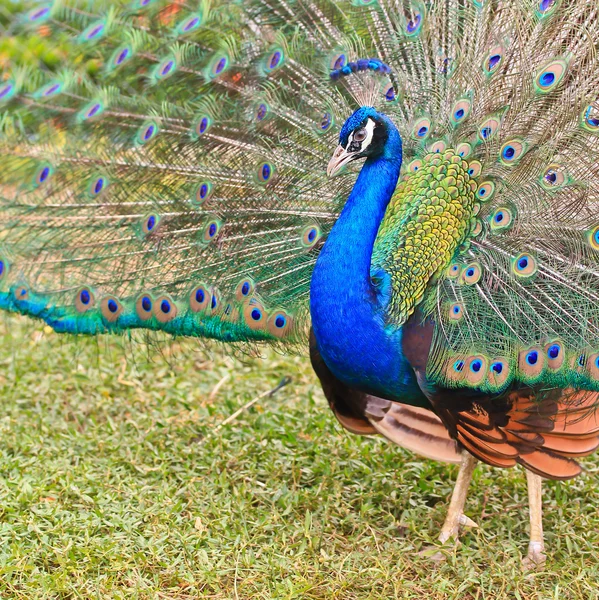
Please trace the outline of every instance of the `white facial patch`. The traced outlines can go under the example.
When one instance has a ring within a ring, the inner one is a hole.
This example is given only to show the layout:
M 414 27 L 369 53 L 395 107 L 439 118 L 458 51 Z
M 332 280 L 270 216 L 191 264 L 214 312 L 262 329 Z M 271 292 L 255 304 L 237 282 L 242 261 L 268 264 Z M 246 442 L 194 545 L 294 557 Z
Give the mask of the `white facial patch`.
M 355 152 L 361 152 L 365 150 L 370 144 L 372 142 L 374 129 L 376 124 L 372 119 L 368 118 L 367 122 L 363 128 L 366 132 L 366 138 L 360 141 L 354 141 L 354 137 L 357 130 L 351 133 L 347 147 L 348 151 Z

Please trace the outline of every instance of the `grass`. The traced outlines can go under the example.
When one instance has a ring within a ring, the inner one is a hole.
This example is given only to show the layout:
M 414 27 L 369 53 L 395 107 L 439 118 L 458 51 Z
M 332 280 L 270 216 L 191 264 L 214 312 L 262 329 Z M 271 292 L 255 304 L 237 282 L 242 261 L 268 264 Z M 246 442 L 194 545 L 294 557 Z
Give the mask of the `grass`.
M 519 568 L 528 533 L 525 480 L 521 470 L 477 469 L 466 511 L 481 527 L 466 533 L 458 550 L 447 550 L 447 561 L 436 568 L 417 552 L 433 542 L 443 519 L 457 469 L 418 459 L 380 439 L 355 437 L 342 431 L 333 418 L 306 359 L 275 356 L 243 362 L 174 341 L 155 351 L 122 339 L 77 339 L 60 337 L 43 326 L 8 316 L 0 325 L 0 597 L 26 599 L 124 598 L 157 599 L 447 599 L 598 599 L 599 492 L 595 484 L 599 461 L 586 458 L 587 474 L 573 482 L 545 485 L 545 522 L 549 561 L 543 571 L 527 575 Z M 218 425 L 257 395 L 272 388 L 286 375 L 294 381 L 274 395 L 265 397 L 219 430 Z

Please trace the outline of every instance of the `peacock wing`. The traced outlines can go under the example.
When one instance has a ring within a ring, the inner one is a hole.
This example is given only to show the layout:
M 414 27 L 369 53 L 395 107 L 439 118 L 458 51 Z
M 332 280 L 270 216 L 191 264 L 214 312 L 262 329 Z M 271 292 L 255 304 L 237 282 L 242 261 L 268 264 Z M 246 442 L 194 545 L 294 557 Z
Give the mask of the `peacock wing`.
M 431 397 L 431 403 L 455 439 L 472 455 L 491 465 L 501 467 L 511 467 L 518 463 L 544 477 L 554 479 L 569 479 L 580 474 L 581 468 L 576 459 L 594 452 L 599 446 L 599 420 L 596 411 L 598 393 L 572 390 L 550 390 L 527 387 L 504 394 L 493 395 L 465 389 L 457 400 L 455 390 L 439 389 Z

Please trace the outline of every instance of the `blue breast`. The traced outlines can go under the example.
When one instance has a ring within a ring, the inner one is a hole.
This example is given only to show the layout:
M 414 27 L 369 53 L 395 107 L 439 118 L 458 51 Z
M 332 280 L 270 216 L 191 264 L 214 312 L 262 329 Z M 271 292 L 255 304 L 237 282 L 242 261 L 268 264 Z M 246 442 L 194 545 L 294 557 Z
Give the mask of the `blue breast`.
M 375 272 L 376 285 L 372 282 L 371 259 L 375 239 L 387 205 L 394 191 L 399 173 L 400 162 L 380 158 L 368 160 L 362 169 L 350 196 L 317 261 L 311 282 L 311 307 L 312 324 L 318 348 L 326 364 L 336 377 L 349 386 L 380 396 L 418 406 L 429 406 L 428 402 L 421 392 L 412 368 L 402 352 L 402 328 L 388 326 L 385 319 L 390 287 L 385 271 Z

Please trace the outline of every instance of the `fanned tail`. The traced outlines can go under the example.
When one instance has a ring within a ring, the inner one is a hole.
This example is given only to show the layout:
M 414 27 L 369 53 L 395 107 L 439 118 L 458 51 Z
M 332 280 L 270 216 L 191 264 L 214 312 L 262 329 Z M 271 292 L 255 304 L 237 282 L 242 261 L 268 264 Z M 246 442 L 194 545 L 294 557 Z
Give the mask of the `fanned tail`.
M 421 167 L 431 153 L 455 153 L 465 161 L 477 201 L 464 243 L 459 247 L 449 267 L 428 283 L 419 310 L 437 323 L 427 375 L 438 384 L 500 393 L 517 384 L 599 389 L 598 255 L 599 223 L 596 218 L 599 136 L 598 72 L 595 66 L 599 23 L 596 6 L 580 0 L 527 0 L 520 2 L 461 0 L 433 3 L 393 0 L 343 2 L 278 0 L 202 3 L 192 7 L 142 0 L 123 8 L 95 2 L 93 12 L 74 3 L 38 4 L 14 21 L 10 31 L 17 39 L 42 26 L 52 39 L 68 41 L 60 69 L 14 66 L 0 84 L 4 155 L 1 246 L 0 307 L 41 317 L 58 330 L 93 333 L 139 327 L 226 340 L 304 341 L 307 335 L 309 278 L 317 255 L 354 179 L 351 173 L 327 181 L 324 170 L 340 124 L 355 107 L 354 98 L 363 92 L 396 121 L 404 142 L 404 178 Z M 379 95 L 353 77 L 335 83 L 329 75 L 359 71 L 366 56 L 391 66 L 387 84 Z M 373 259 L 376 267 L 394 260 L 385 241 L 393 237 L 396 222 L 383 222 Z
M 175 334 L 211 337 L 229 341 L 297 341 L 306 338 L 308 282 L 317 252 L 346 195 L 348 180 L 326 181 L 323 170 L 335 138 L 335 122 L 349 110 L 346 98 L 329 85 L 331 49 L 318 43 L 306 28 L 276 28 L 268 7 L 253 4 L 203 3 L 197 9 L 142 0 L 123 9 L 94 2 L 94 11 L 63 3 L 38 5 L 15 20 L 12 31 L 17 40 L 42 25 L 51 39 L 67 39 L 70 54 L 59 71 L 16 65 L 0 87 L 4 162 L 0 188 L 3 225 L 0 235 L 0 307 L 41 318 L 57 330 L 91 334 L 135 328 L 159 329 Z

